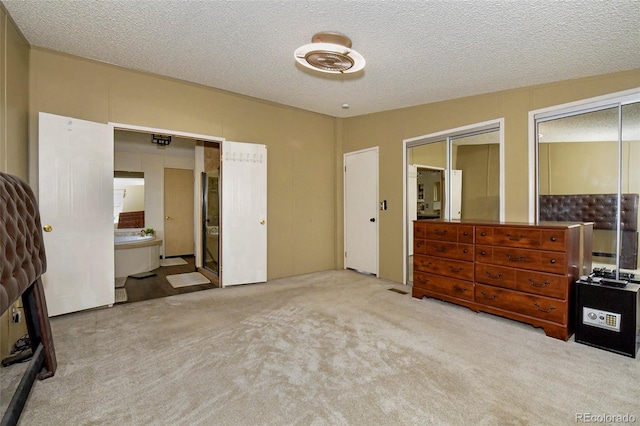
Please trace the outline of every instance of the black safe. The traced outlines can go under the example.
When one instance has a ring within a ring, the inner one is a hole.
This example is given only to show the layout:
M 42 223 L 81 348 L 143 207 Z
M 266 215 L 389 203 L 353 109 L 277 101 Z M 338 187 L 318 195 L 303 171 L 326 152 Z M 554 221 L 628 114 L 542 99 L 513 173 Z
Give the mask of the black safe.
M 639 347 L 637 330 L 638 298 L 640 285 L 631 282 L 622 288 L 608 286 L 596 283 L 579 280 L 576 284 L 576 312 L 575 341 L 609 351 L 635 358 Z

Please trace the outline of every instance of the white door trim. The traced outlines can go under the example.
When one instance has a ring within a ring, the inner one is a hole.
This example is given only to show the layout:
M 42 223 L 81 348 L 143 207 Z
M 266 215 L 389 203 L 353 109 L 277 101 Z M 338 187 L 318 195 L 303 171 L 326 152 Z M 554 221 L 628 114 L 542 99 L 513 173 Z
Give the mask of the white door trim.
M 194 172 L 194 226 L 195 248 L 195 267 L 203 267 L 202 250 L 202 238 L 201 234 L 202 212 L 199 201 L 202 190 L 201 180 L 198 178 L 204 170 L 204 150 L 199 150 L 196 145 L 195 153 Z M 198 140 L 209 141 L 221 143 L 225 141 L 225 138 L 214 136 L 188 132 L 158 128 L 122 123 L 109 122 L 108 124 L 115 130 L 124 130 L 148 133 L 156 133 Z M 164 196 L 164 186 L 161 193 L 163 198 Z M 163 257 L 164 255 L 164 240 L 163 242 Z M 162 204 L 164 207 L 164 198 Z
M 347 189 L 346 188 L 346 179 L 343 179 L 343 249 L 343 269 L 347 269 L 347 263 L 344 254 L 347 247 L 347 206 L 345 201 Z M 375 259 L 375 270 L 374 272 L 377 278 L 379 274 L 379 210 L 376 210 L 376 223 L 375 228 L 376 236 Z M 346 167 L 346 160 L 348 156 L 355 155 L 367 152 L 375 152 L 379 159 L 379 148 L 377 145 L 376 147 L 368 148 L 356 151 L 348 152 L 343 154 L 343 177 L 344 175 L 344 171 Z M 377 197 L 379 203 L 379 169 L 376 174 L 377 174 L 376 189 L 378 194 Z

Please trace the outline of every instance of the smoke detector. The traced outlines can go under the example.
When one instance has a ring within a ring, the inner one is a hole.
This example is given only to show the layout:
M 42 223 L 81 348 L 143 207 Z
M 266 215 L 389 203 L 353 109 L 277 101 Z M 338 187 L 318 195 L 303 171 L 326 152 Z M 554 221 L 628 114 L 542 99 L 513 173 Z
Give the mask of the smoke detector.
M 297 49 L 294 54 L 296 61 L 306 67 L 318 71 L 329 73 L 353 73 L 362 70 L 366 63 L 364 58 L 357 52 L 351 48 L 352 44 L 351 40 L 346 36 L 342 34 L 333 32 L 321 32 L 316 34 L 312 38 L 312 43 L 304 45 Z

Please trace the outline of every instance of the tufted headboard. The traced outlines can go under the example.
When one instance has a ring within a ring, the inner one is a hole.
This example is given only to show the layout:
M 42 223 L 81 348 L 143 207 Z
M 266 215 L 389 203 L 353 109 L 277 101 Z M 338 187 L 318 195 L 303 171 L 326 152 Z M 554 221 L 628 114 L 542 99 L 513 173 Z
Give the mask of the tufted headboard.
M 43 234 L 38 206 L 34 193 L 28 184 L 19 178 L 0 172 L 0 314 L 4 313 L 17 299 L 22 298 L 24 317 L 28 331 L 30 351 L 20 353 L 1 360 L 3 367 L 32 358 L 1 420 L 0 424 L 16 424 L 24 407 L 28 395 L 36 377 L 43 379 L 54 376 L 57 364 L 41 275 L 45 272 L 47 267 Z
M 579 194 L 577 195 L 539 195 L 539 216 L 541 221 L 586 222 L 594 222 L 594 229 L 616 230 L 617 194 Z M 639 194 L 622 194 L 621 207 L 621 231 L 637 231 Z
M 43 236 L 38 207 L 33 192 L 27 183 L 16 177 L 0 172 L 0 313 L 4 313 L 22 294 L 28 287 L 46 271 L 46 260 Z
M 608 230 L 617 230 L 617 194 L 579 194 L 575 195 L 539 195 L 539 217 L 541 221 L 586 222 L 593 222 L 593 229 Z M 627 269 L 636 269 L 638 261 L 638 210 L 639 194 L 622 194 L 620 224 L 621 232 L 621 240 L 620 267 Z M 601 252 L 593 252 L 593 256 L 608 257 L 615 257 L 615 253 Z

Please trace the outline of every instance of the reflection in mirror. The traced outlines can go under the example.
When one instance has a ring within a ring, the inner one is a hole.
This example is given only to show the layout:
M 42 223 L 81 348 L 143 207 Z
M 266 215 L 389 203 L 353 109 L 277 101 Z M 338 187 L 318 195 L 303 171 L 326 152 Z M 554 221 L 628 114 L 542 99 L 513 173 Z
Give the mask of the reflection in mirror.
M 593 266 L 634 271 L 638 270 L 638 199 L 640 192 L 640 177 L 637 165 L 640 161 L 640 136 L 636 130 L 640 122 L 640 104 L 622 105 L 622 121 L 619 108 L 615 107 L 538 122 L 538 216 L 540 220 L 554 220 L 574 222 L 593 222 Z M 622 140 L 619 144 L 619 122 L 622 123 Z M 621 206 L 620 223 L 618 223 L 618 202 Z M 618 201 L 618 190 L 622 197 Z
M 210 142 L 204 142 L 204 170 L 202 179 L 203 197 L 203 251 L 204 267 L 217 274 L 219 273 L 220 215 L 220 147 L 218 143 Z
M 498 221 L 500 217 L 500 136 L 498 130 L 462 137 L 452 138 L 452 170 L 456 173 L 452 173 L 450 185 L 451 197 L 452 217 L 457 217 L 464 220 L 477 220 Z
M 446 163 L 446 141 L 438 141 L 431 143 L 409 148 L 408 155 L 409 174 L 408 192 L 409 220 L 444 218 L 445 214 L 443 199 L 444 195 L 441 191 Z M 412 228 L 410 227 L 410 237 Z
M 113 214 L 114 228 L 120 229 L 129 228 L 145 228 L 144 213 L 145 208 L 144 185 L 144 173 L 140 172 L 136 172 L 114 171 L 114 209 Z

